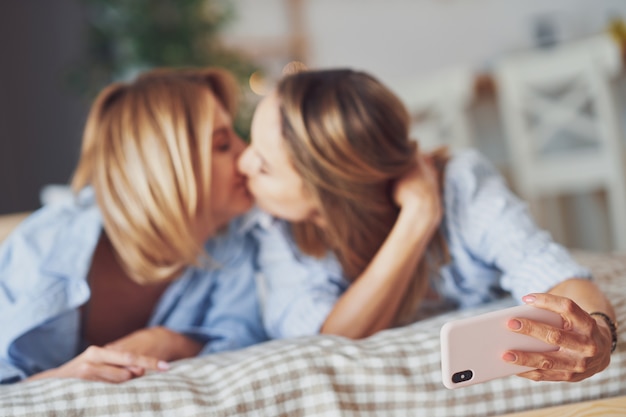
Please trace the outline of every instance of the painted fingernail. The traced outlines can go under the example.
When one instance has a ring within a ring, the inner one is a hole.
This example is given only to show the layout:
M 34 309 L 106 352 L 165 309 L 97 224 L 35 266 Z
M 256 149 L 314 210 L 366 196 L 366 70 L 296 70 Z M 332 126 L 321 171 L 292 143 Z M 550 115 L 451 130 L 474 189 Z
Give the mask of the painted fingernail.
M 521 329 L 522 325 L 522 324 L 519 320 L 515 319 L 510 319 L 507 324 L 509 328 L 510 329 L 514 330 L 518 330 Z
M 502 359 L 508 362 L 514 362 L 517 360 L 517 356 L 514 354 L 510 352 L 506 352 L 502 357 Z
M 533 295 L 527 295 L 523 297 L 522 296 L 522 301 L 526 303 L 527 304 L 531 304 L 535 302 L 536 301 L 536 297 Z
M 169 370 L 170 366 L 169 363 L 168 363 L 164 361 L 159 361 L 157 364 L 157 368 L 162 371 L 164 371 Z

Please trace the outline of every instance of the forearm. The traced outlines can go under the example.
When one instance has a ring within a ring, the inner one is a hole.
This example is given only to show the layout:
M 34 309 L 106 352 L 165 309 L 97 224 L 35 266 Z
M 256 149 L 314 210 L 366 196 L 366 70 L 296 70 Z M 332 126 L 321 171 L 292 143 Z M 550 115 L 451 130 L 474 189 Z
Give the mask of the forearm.
M 166 361 L 171 361 L 195 356 L 204 348 L 202 344 L 187 336 L 162 326 L 155 326 L 136 331 L 125 337 L 107 345 L 106 347 L 122 351 L 132 352 L 138 354 L 153 356 Z
M 28 378 L 22 380 L 19 382 L 28 382 L 41 379 L 51 378 L 55 377 L 55 373 L 56 369 L 45 371 L 33 375 L 28 377 Z
M 321 333 L 331 333 L 353 338 L 360 338 L 368 336 L 391 326 L 418 263 L 423 256 L 428 242 L 436 225 L 431 224 L 417 211 L 403 209 L 390 233 L 377 253 L 363 273 L 358 277 L 338 301 L 322 326 Z
M 172 332 L 174 336 L 175 340 L 175 349 L 170 360 L 174 360 L 187 358 L 196 356 L 203 348 L 203 344 L 185 335 L 174 332 Z

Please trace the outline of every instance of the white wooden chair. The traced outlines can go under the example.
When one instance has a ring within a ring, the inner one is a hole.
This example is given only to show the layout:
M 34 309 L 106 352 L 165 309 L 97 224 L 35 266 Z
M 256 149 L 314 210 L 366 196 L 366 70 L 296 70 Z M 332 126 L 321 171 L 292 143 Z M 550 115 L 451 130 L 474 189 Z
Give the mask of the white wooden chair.
M 411 136 L 420 142 L 422 149 L 427 150 L 443 145 L 447 145 L 452 149 L 460 149 L 472 146 L 473 142 L 468 113 L 468 108 L 474 96 L 474 88 L 475 74 L 468 68 L 456 68 L 439 72 L 433 75 L 407 80 L 393 84 L 392 88 L 408 108 L 413 121 L 411 129 Z
M 601 190 L 605 190 L 614 249 L 626 250 L 626 176 L 623 157 L 623 145 L 611 82 L 621 68 L 620 52 L 616 43 L 606 35 L 545 50 L 538 50 L 504 58 L 496 66 L 496 77 L 499 103 L 512 166 L 512 172 L 517 191 L 531 204 L 531 208 L 541 223 L 540 201 L 545 198 Z M 552 232 L 560 229 L 552 226 Z

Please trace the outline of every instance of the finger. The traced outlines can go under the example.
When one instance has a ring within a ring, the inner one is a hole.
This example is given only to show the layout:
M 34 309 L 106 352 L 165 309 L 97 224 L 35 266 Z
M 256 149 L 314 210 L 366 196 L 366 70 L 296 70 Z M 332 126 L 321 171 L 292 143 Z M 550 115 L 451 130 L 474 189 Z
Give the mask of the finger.
M 153 357 L 135 354 L 130 352 L 111 350 L 107 350 L 106 353 L 108 359 L 107 362 L 112 363 L 130 368 L 140 368 L 158 371 L 164 371 L 169 369 L 169 364 L 166 362 Z
M 127 369 L 132 373 L 133 377 L 139 377 L 144 375 L 145 373 L 145 369 L 141 367 L 133 366 L 132 366 L 125 368 Z
M 551 345 L 566 349 L 580 350 L 587 343 L 587 339 L 585 335 L 552 326 L 547 324 L 526 318 L 513 318 L 507 322 L 507 327 L 514 332 L 527 335 L 543 341 Z
M 526 304 L 530 304 L 536 307 L 552 311 L 558 313 L 563 318 L 563 329 L 568 330 L 576 328 L 583 330 L 589 330 L 592 325 L 589 315 L 573 301 L 568 298 L 546 293 L 534 293 L 523 297 L 522 299 Z
M 99 362 L 114 365 L 125 367 L 139 367 L 152 370 L 161 371 L 169 370 L 169 364 L 166 362 L 153 357 L 139 355 L 129 352 L 120 351 L 111 349 L 102 348 L 94 346 L 90 346 L 86 351 L 86 354 L 89 355 L 91 361 Z
M 112 365 L 102 363 L 88 362 L 82 362 L 75 367 L 76 371 L 73 375 L 86 380 L 116 383 L 124 382 L 133 378 L 132 372 L 128 369 Z
M 584 375 L 567 371 L 554 371 L 534 370 L 518 374 L 518 376 L 536 381 L 555 381 L 576 382 L 585 379 Z
M 506 352 L 502 355 L 502 359 L 509 363 L 517 365 L 524 366 L 540 370 L 549 371 L 583 372 L 585 370 L 575 358 L 563 355 L 561 352 L 550 352 L 546 353 L 540 352 L 527 352 L 512 350 Z

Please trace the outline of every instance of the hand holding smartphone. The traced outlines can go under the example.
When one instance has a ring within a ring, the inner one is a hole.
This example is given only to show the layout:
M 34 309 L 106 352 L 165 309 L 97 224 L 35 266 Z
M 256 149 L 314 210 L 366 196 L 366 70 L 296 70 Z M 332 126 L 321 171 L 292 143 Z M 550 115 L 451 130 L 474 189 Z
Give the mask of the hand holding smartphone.
M 561 316 L 554 312 L 526 305 L 522 305 L 449 322 L 443 325 L 440 333 L 441 347 L 442 374 L 443 384 L 450 389 L 458 388 L 502 377 L 524 372 L 533 369 L 528 367 L 507 363 L 502 359 L 502 355 L 508 350 L 517 350 L 529 352 L 541 352 L 558 350 L 558 346 L 551 345 L 533 337 L 516 333 L 508 329 L 507 322 L 514 318 L 526 318 L 559 328 L 563 325 Z

